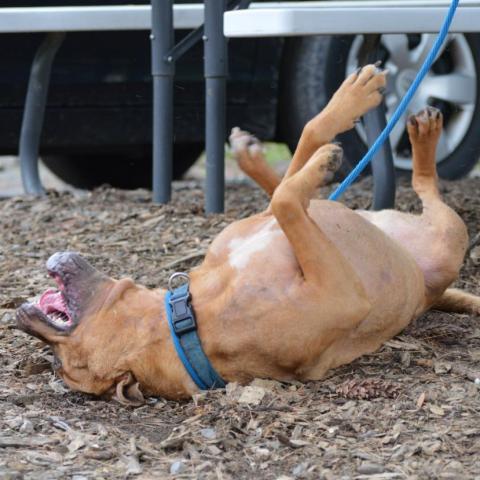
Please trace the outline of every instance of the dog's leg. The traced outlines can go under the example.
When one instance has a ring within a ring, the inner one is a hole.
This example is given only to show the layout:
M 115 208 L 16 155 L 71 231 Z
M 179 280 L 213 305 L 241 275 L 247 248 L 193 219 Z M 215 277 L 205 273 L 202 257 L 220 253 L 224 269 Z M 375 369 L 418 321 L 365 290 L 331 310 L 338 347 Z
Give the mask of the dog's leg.
M 284 178 L 288 178 L 300 170 L 317 149 L 333 140 L 335 136 L 352 128 L 357 120 L 372 108 L 376 107 L 383 98 L 382 91 L 385 85 L 387 71 L 381 71 L 374 65 L 368 65 L 352 74 L 344 81 L 325 108 L 305 126 L 292 160 Z M 233 154 L 240 168 L 271 196 L 282 179 L 265 161 L 260 142 L 252 135 L 237 128 L 233 128 L 230 138 L 230 142 Z
M 364 317 L 371 307 L 362 283 L 350 264 L 309 215 L 307 209 L 316 189 L 327 181 L 341 164 L 342 152 L 340 146 L 329 144 L 320 148 L 307 163 L 302 170 L 282 182 L 273 195 L 271 206 L 272 212 L 288 239 L 292 247 L 305 281 L 304 291 L 318 291 L 318 296 L 326 294 L 330 298 L 339 298 L 339 304 L 344 306 L 341 299 L 348 298 L 352 309 L 352 319 L 357 320 Z M 328 271 L 328 279 L 323 273 Z M 346 311 L 345 322 L 349 316 Z
M 281 181 L 281 177 L 269 166 L 265 159 L 262 146 L 259 140 L 254 136 L 236 127 L 233 128 L 229 139 L 230 141 L 231 149 L 235 159 L 241 170 L 249 176 L 271 197 L 273 193 Z
M 468 243 L 468 236 L 465 224 L 457 214 L 447 205 L 443 201 L 439 192 L 435 158 L 436 154 L 436 148 L 442 129 L 442 116 L 439 110 L 432 107 L 428 107 L 415 116 L 411 116 L 407 124 L 407 129 L 412 146 L 413 162 L 412 186 L 421 200 L 423 209 L 420 217 L 422 232 L 417 239 L 412 239 L 413 253 L 424 272 L 427 290 L 427 300 L 434 302 L 457 277 L 462 264 Z
M 441 202 L 438 186 L 438 181 L 435 158 L 436 158 L 436 149 L 442 130 L 443 119 L 440 111 L 431 107 L 427 107 L 416 115 L 410 116 L 407 124 L 407 128 L 412 148 L 412 159 L 413 165 L 412 186 L 415 191 L 422 201 L 424 208 L 428 208 L 428 206 L 432 201 L 435 205 L 439 200 Z
M 332 141 L 337 135 L 353 128 L 358 119 L 371 109 L 379 105 L 383 97 L 383 89 L 386 83 L 386 70 L 380 71 L 376 65 L 368 65 L 348 76 L 333 96 L 325 108 L 315 117 L 307 123 L 303 131 L 290 165 L 284 178 L 288 178 L 298 172 L 319 147 Z
M 480 315 L 480 297 L 463 291 L 459 289 L 449 288 L 442 295 L 434 304 L 431 308 L 447 312 L 472 314 L 476 315 Z

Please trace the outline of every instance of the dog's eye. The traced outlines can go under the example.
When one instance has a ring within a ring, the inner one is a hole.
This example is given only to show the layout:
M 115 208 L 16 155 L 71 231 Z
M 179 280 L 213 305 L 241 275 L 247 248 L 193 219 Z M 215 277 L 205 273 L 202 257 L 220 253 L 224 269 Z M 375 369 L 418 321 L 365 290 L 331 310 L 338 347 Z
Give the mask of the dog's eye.
M 62 367 L 62 363 L 58 356 L 54 354 L 54 357 L 52 366 L 54 371 L 58 371 Z

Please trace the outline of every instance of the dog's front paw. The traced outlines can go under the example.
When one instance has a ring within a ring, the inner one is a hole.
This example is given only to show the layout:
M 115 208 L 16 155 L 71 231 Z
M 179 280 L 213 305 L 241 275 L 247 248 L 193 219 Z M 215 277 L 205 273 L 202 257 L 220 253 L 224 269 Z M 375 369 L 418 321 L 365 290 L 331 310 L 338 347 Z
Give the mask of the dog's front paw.
M 332 180 L 335 173 L 341 166 L 343 158 L 343 149 L 337 144 L 327 144 L 319 148 L 307 163 L 307 175 L 312 175 L 316 172 L 315 177 L 312 177 L 316 187 L 325 185 Z
M 329 115 L 335 123 L 336 129 L 338 133 L 346 131 L 354 127 L 355 123 L 366 113 L 373 108 L 377 107 L 383 99 L 388 71 L 380 69 L 380 61 L 375 64 L 371 64 L 359 69 L 347 77 L 330 101 L 326 108 Z

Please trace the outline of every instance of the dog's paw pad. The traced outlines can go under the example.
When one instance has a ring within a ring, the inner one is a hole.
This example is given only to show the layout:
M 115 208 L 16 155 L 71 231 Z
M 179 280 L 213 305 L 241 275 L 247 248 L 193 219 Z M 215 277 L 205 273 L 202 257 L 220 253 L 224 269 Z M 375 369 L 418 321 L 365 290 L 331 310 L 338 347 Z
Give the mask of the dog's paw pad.
M 327 170 L 333 173 L 337 171 L 340 167 L 342 163 L 343 155 L 343 151 L 340 147 L 336 146 L 336 147 L 332 149 L 328 157 Z
M 342 148 L 337 145 L 328 145 L 330 146 L 323 147 L 320 151 L 321 157 L 320 161 L 318 165 L 320 171 L 326 173 L 335 173 L 340 167 L 342 163 L 343 156 L 343 152 Z

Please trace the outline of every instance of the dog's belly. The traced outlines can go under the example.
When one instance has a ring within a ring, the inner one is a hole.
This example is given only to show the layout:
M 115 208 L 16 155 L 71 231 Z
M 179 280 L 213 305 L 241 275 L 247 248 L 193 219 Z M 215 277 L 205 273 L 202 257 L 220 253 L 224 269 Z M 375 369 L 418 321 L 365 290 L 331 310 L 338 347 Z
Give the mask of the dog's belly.
M 229 284 L 270 286 L 280 294 L 302 279 L 301 271 L 289 242 L 273 215 L 262 214 L 232 224 L 215 239 L 206 257 L 205 266 L 219 266 L 224 270 L 229 270 Z M 323 201 L 312 201 L 309 211 L 312 218 L 319 226 L 324 234 L 331 240 L 353 267 L 372 300 L 384 294 L 402 280 L 404 275 L 417 277 L 419 268 L 412 255 L 400 244 L 360 215 L 338 203 Z M 319 272 L 319 277 L 323 276 L 328 277 L 328 272 Z
M 426 215 L 414 215 L 391 210 L 386 210 L 378 212 L 358 211 L 357 213 L 379 228 L 388 236 L 400 244 L 408 251 L 422 270 L 427 288 L 433 299 L 442 293 L 446 287 L 452 283 L 458 275 L 459 267 L 462 263 L 468 241 L 467 233 L 463 222 L 457 214 L 447 207 L 436 212 L 434 221 Z
M 363 353 L 377 349 L 383 342 L 397 333 L 417 314 L 424 297 L 423 274 L 409 253 L 372 224 L 347 208 L 331 202 L 311 202 L 310 215 L 351 264 L 363 284 L 372 307 L 371 312 L 354 328 L 343 325 L 341 317 L 333 319 L 332 312 L 338 312 L 338 301 L 308 288 L 288 240 L 273 216 L 264 214 L 234 223 L 222 232 L 213 243 L 204 263 L 195 273 L 195 288 L 205 303 L 199 309 L 207 316 L 215 319 L 215 329 L 205 334 L 208 350 L 229 357 L 233 370 L 227 378 L 248 380 L 248 375 L 260 376 L 310 378 L 318 378 L 329 368 L 352 360 Z M 321 281 L 328 282 L 330 272 L 317 272 Z M 341 299 L 348 311 L 350 299 Z M 192 290 L 194 301 L 197 292 Z

